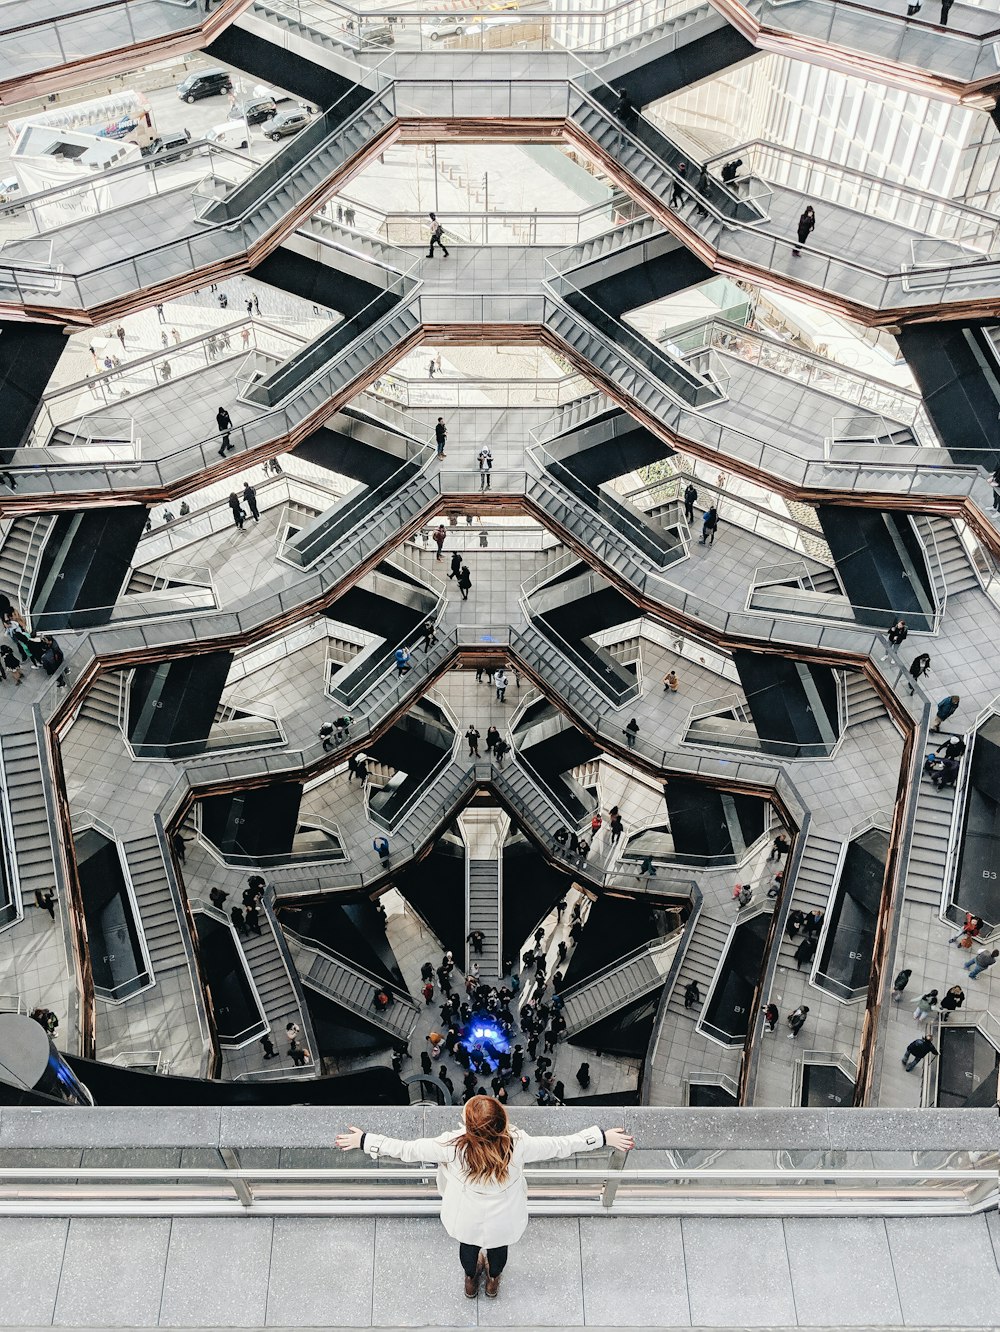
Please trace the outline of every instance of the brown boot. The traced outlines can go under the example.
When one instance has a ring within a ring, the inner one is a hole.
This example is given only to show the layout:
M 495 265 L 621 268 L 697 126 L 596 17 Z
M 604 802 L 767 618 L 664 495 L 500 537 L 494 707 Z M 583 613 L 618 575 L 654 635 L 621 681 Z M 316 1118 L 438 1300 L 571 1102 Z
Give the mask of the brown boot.
M 477 1264 L 476 1273 L 474 1277 L 465 1276 L 465 1294 L 467 1298 L 472 1299 L 476 1298 L 479 1292 L 480 1276 L 485 1269 L 485 1261 L 482 1252 L 480 1252 Z
M 496 1298 L 499 1290 L 502 1273 L 495 1276 L 491 1275 L 487 1268 L 487 1275 L 485 1283 L 485 1293 L 488 1298 Z

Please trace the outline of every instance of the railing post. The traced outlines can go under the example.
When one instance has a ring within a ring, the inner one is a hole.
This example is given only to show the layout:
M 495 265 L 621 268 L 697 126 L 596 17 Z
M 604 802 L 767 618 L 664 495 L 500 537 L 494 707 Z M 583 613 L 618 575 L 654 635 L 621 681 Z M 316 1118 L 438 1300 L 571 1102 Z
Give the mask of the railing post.
M 619 1179 L 610 1179 L 605 1181 L 601 1195 L 602 1209 L 611 1212 L 620 1183 Z M 623 1151 L 613 1150 L 610 1165 L 611 1169 L 621 1172 L 627 1159 L 627 1153 Z
M 252 1186 L 244 1179 L 233 1179 L 228 1181 L 232 1185 L 234 1192 L 246 1213 L 252 1210 L 254 1200 Z M 234 1149 L 226 1147 L 220 1147 L 220 1154 L 227 1169 L 236 1170 L 241 1168 L 238 1154 Z

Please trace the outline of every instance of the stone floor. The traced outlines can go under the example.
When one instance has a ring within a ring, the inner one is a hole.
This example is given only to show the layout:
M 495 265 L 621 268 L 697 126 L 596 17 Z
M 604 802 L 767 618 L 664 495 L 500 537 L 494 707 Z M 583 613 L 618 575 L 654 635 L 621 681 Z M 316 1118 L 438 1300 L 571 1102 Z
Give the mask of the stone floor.
M 991 1328 L 1000 1294 L 997 1217 L 987 1216 L 809 1218 L 683 1216 L 537 1217 L 511 1253 L 497 1300 L 465 1300 L 455 1244 L 432 1217 L 34 1218 L 0 1219 L 0 1241 L 9 1259 L 9 1273 L 0 1290 L 0 1325 L 21 1328 L 272 1328 L 548 1327 L 763 1328 Z M 941 1250 L 954 1260 L 930 1261 L 927 1254 Z

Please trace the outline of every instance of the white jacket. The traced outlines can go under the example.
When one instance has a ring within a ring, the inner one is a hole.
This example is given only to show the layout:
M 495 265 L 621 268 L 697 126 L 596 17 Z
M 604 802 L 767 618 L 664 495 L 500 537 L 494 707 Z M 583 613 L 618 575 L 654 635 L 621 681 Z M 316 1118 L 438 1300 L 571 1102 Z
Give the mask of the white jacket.
M 506 1181 L 501 1185 L 472 1182 L 466 1174 L 454 1144 L 464 1130 L 454 1130 L 435 1138 L 401 1140 L 374 1133 L 363 1134 L 362 1149 L 375 1158 L 390 1156 L 406 1162 L 437 1163 L 437 1185 L 442 1198 L 441 1220 L 447 1233 L 455 1240 L 483 1248 L 493 1248 L 512 1244 L 520 1238 L 528 1224 L 527 1187 L 522 1167 L 529 1163 L 555 1158 L 564 1158 L 605 1146 L 604 1133 L 598 1126 L 572 1134 L 533 1137 L 516 1128 L 511 1129 L 514 1140 L 514 1150 Z

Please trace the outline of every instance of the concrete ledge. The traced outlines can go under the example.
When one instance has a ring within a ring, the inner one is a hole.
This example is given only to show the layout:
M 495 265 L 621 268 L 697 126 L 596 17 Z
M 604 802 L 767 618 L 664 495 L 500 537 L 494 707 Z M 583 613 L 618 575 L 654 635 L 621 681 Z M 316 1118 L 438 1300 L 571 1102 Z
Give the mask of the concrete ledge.
M 945 1151 L 1000 1149 L 996 1110 L 810 1109 L 681 1109 L 601 1106 L 592 1108 L 516 1108 L 511 1119 L 530 1133 L 569 1133 L 596 1122 L 606 1127 L 622 1124 L 634 1132 L 641 1149 L 673 1149 Z M 4 1108 L 0 1113 L 0 1149 L 177 1148 L 331 1148 L 335 1132 L 351 1124 L 401 1137 L 432 1136 L 458 1125 L 458 1111 L 438 1108 L 361 1106 L 236 1108 L 147 1106 L 134 1108 L 52 1109 Z

